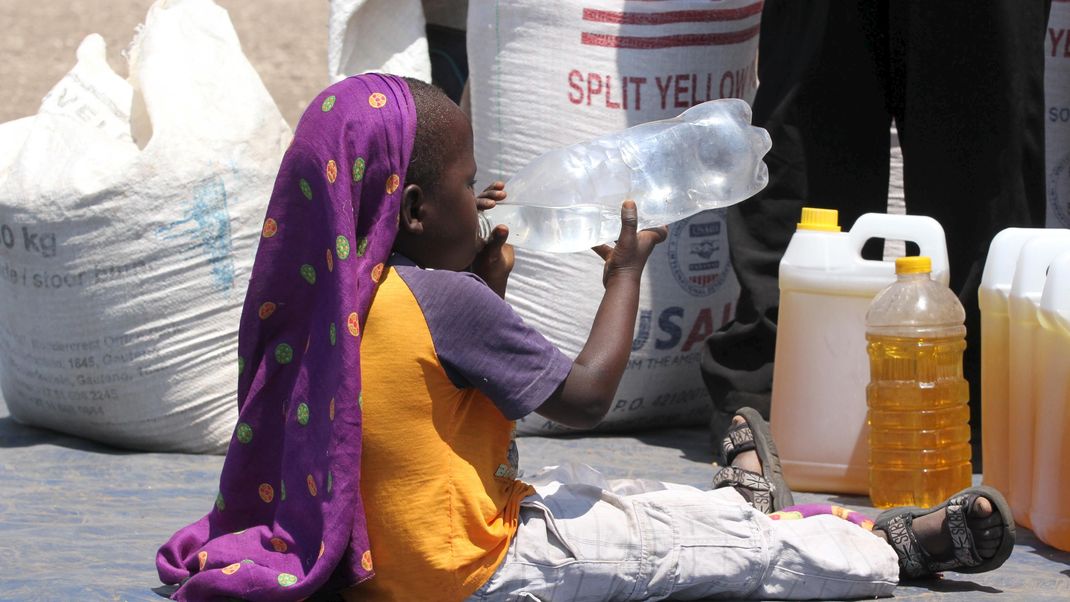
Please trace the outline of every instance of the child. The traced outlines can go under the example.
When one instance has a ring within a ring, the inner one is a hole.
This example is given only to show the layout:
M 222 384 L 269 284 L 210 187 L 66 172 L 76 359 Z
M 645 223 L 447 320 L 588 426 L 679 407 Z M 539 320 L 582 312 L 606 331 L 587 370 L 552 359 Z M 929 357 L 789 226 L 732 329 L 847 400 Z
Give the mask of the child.
M 881 517 L 873 534 L 870 521 L 841 509 L 790 506 L 767 426 L 753 412 L 741 411 L 724 445 L 725 459 L 712 491 L 645 481 L 606 481 L 585 466 L 556 467 L 528 483 L 517 480 L 513 420 L 534 411 L 566 425 L 589 427 L 607 413 L 628 357 L 637 309 L 640 273 L 653 247 L 667 236 L 664 228 L 637 232 L 635 203 L 624 203 L 620 236 L 614 247 L 600 246 L 606 289 L 585 347 L 572 362 L 521 321 L 502 299 L 514 258 L 500 225 L 486 244 L 477 239 L 477 212 L 506 199 L 500 182 L 475 197 L 471 128 L 462 112 L 440 92 L 422 83 L 371 73 L 341 81 L 324 91 L 302 117 L 277 179 L 250 283 L 239 338 L 239 421 L 221 476 L 216 506 L 204 519 L 179 531 L 160 551 L 156 562 L 163 582 L 182 584 L 174 598 L 298 599 L 337 591 L 350 600 L 579 599 L 692 599 L 715 596 L 802 598 L 890 595 L 898 578 L 946 569 L 986 571 L 1002 564 L 1013 545 L 1013 528 L 1000 494 L 978 487 L 931 511 L 898 510 Z

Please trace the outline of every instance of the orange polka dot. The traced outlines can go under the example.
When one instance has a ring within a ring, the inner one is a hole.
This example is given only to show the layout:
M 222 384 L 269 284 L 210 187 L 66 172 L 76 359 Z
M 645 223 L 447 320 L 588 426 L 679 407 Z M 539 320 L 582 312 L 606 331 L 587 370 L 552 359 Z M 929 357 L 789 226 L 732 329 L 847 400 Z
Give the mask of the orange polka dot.
M 276 221 L 272 218 L 267 218 L 263 224 L 262 233 L 263 238 L 271 238 L 277 233 L 278 229 L 278 225 Z
M 370 95 L 368 101 L 370 106 L 377 109 L 381 108 L 387 104 L 387 97 L 383 94 L 379 92 L 375 92 Z
M 241 567 L 241 563 L 234 563 L 221 569 L 221 572 L 227 575 L 235 574 Z
M 355 337 L 360 335 L 360 327 L 358 314 L 355 311 L 349 314 L 347 321 L 347 328 L 351 335 Z
M 272 502 L 274 498 L 274 489 L 270 484 L 266 483 L 262 483 L 259 487 L 258 493 L 263 502 L 268 503 Z
M 371 278 L 373 282 L 378 283 L 381 277 L 384 267 L 384 263 L 380 263 L 373 267 L 371 274 Z
M 288 547 L 285 541 L 279 538 L 275 537 L 270 540 L 271 545 L 276 552 L 283 553 L 287 551 Z
M 265 302 L 259 307 L 258 314 L 260 319 L 264 320 L 271 316 L 275 311 L 277 307 L 276 303 L 270 302 Z
M 203 571 L 207 561 L 208 555 L 206 551 L 200 551 L 197 556 L 199 564 L 199 571 Z
M 318 559 L 322 557 L 325 551 L 325 544 L 322 540 L 318 555 Z
M 400 185 L 400 177 L 396 174 L 392 174 L 388 179 L 386 185 L 386 190 L 387 194 L 393 194 L 397 190 Z
M 373 567 L 372 558 L 370 550 L 367 550 L 362 554 L 361 559 L 361 565 L 363 569 L 367 571 L 371 571 Z
M 314 498 L 317 494 L 317 487 L 313 476 L 309 473 L 306 480 L 309 492 Z
M 332 159 L 333 160 L 329 160 L 326 166 L 326 175 L 328 182 L 333 184 L 336 180 L 338 171 L 336 162 Z
M 331 398 L 329 406 L 329 420 L 333 421 L 335 417 L 335 411 L 336 407 L 335 398 Z
M 326 251 L 326 261 L 329 272 L 333 272 L 334 262 L 332 250 L 328 249 Z

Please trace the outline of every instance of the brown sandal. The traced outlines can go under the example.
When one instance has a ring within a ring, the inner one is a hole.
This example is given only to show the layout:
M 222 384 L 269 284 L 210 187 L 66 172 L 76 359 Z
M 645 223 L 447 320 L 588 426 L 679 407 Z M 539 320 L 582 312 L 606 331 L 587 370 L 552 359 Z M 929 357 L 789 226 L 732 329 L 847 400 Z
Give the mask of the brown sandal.
M 713 478 L 712 488 L 732 486 L 754 507 L 766 515 L 794 504 L 792 493 L 783 477 L 778 453 L 768 424 L 756 409 L 746 407 L 738 410 L 735 414 L 744 418 L 745 422 L 731 426 L 721 444 L 720 468 Z M 738 454 L 750 450 L 755 450 L 762 466 L 761 474 L 730 465 Z
M 874 524 L 874 528 L 884 531 L 890 544 L 899 556 L 900 573 L 902 578 L 916 578 L 927 577 L 946 570 L 962 573 L 979 573 L 996 569 L 1005 562 L 1013 550 L 1015 539 L 1015 528 L 1010 507 L 998 491 L 985 485 L 965 489 L 954 495 L 941 505 L 927 509 L 912 507 L 893 508 L 880 514 Z M 987 559 L 981 557 L 974 543 L 972 533 L 967 524 L 967 512 L 979 496 L 989 500 L 994 510 L 1000 514 L 1004 533 L 994 556 Z M 952 540 L 954 557 L 948 560 L 934 560 L 920 544 L 912 525 L 915 518 L 937 511 L 946 507 L 946 519 Z

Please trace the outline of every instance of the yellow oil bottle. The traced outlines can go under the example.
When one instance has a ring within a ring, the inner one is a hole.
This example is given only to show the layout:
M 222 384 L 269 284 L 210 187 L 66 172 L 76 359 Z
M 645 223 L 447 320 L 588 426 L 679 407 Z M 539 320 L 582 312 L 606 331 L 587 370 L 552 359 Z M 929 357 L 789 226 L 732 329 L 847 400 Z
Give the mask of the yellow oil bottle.
M 927 257 L 904 257 L 896 261 L 897 281 L 874 297 L 866 317 L 867 349 L 870 361 L 870 382 L 866 390 L 869 432 L 869 493 L 875 507 L 908 506 L 931 507 L 971 484 L 971 458 L 968 399 L 968 385 L 962 374 L 962 354 L 965 348 L 964 310 L 957 298 L 946 286 L 931 279 L 931 260 Z

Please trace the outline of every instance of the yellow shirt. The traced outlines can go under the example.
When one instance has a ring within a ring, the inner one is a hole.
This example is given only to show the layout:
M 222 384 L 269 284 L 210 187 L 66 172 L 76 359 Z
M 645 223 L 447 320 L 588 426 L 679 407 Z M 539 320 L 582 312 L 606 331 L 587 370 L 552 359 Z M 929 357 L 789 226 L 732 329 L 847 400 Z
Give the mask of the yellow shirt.
M 476 387 L 458 388 L 441 361 L 425 313 L 413 290 L 438 301 L 437 310 L 460 303 L 462 311 L 474 311 L 469 305 L 492 301 L 472 286 L 480 287 L 504 305 L 485 285 L 470 275 L 403 266 L 404 279 L 393 266 L 384 275 L 369 312 L 361 347 L 363 438 L 361 489 L 366 510 L 375 576 L 355 590 L 361 599 L 412 601 L 464 600 L 483 584 L 501 563 L 517 528 L 520 500 L 534 491 L 516 478 L 515 423 Z M 523 392 L 541 403 L 567 375 L 568 359 L 549 354 L 536 383 Z

